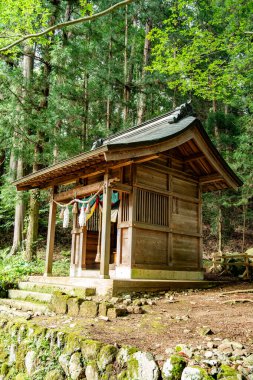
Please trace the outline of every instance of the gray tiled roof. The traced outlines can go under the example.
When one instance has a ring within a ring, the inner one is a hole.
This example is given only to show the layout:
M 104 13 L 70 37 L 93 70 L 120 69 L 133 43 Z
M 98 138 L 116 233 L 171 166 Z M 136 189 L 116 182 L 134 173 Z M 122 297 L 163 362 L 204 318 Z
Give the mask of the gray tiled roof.
M 103 145 L 118 145 L 139 144 L 147 142 L 151 143 L 159 141 L 167 138 L 176 135 L 186 128 L 196 120 L 196 118 L 192 116 L 186 117 L 174 123 L 171 123 L 171 114 L 164 117 L 128 131 L 126 131 L 120 134 L 107 139 L 104 141 Z

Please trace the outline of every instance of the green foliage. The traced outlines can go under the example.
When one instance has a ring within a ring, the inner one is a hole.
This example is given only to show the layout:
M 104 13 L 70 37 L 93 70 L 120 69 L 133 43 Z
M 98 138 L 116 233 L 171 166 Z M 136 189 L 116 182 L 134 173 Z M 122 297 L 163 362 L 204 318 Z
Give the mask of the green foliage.
M 25 280 L 28 276 L 35 275 L 41 275 L 44 273 L 45 261 L 45 256 L 44 252 L 41 252 L 36 260 L 29 262 L 25 261 L 22 256 L 22 253 L 12 256 L 8 256 L 9 250 L 7 249 L 2 249 L 0 252 L 0 289 L 7 289 L 11 287 L 16 285 L 19 281 Z M 65 251 L 63 255 L 56 260 L 53 265 L 53 276 L 67 276 L 69 273 L 70 253 Z

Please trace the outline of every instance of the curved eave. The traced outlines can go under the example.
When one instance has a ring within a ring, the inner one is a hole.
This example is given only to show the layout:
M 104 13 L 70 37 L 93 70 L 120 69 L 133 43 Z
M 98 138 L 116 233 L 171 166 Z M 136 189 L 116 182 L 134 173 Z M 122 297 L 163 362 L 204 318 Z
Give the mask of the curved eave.
M 108 146 L 108 150 L 106 155 L 110 161 L 110 152 L 116 151 L 120 152 L 129 149 L 128 157 L 130 158 L 134 156 L 135 152 L 138 148 L 146 148 L 150 147 L 153 153 L 158 152 L 156 153 L 162 152 L 159 145 L 162 144 L 165 150 L 165 144 L 166 142 L 166 150 L 168 150 L 175 147 L 174 141 L 178 138 L 183 140 L 184 135 L 189 134 L 188 140 L 189 139 L 193 138 L 198 146 L 200 143 L 200 136 L 204 141 L 204 146 L 202 143 L 200 149 L 205 155 L 209 161 L 211 157 L 215 165 L 217 172 L 224 178 L 224 182 L 226 182 L 228 188 L 232 188 L 236 189 L 244 184 L 243 183 L 226 162 L 215 146 L 210 139 L 199 119 L 195 119 L 185 127 L 173 134 L 172 135 L 160 138 L 126 143 L 122 142 L 110 144 Z M 154 148 L 157 146 L 157 149 Z
M 101 162 L 105 161 L 104 154 L 107 150 L 107 146 L 103 146 L 93 151 L 82 153 L 78 155 L 42 169 L 34 173 L 25 176 L 20 179 L 13 182 L 13 185 L 17 187 L 17 190 L 28 190 L 34 188 L 44 188 L 49 186 L 56 179 L 60 177 L 64 177 L 68 171 L 75 173 L 82 171 L 84 167 Z
M 228 164 L 219 152 L 213 143 L 210 139 L 207 133 L 199 120 L 195 120 L 197 121 L 197 126 L 198 130 L 208 145 L 212 152 L 215 157 L 223 167 L 227 173 L 233 180 L 235 184 L 234 188 L 237 188 L 242 186 L 243 185 L 243 181 L 237 176 L 233 170 Z

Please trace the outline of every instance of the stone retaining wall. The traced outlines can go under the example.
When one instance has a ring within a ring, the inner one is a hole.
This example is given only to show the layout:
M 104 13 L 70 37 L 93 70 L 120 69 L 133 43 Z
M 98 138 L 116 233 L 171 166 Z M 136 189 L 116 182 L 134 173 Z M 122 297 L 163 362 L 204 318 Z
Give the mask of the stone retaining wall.
M 223 342 L 220 349 L 210 345 L 209 350 L 194 349 L 184 346 L 178 346 L 173 350 L 169 349 L 166 360 L 157 362 L 151 353 L 141 351 L 134 347 L 121 347 L 87 339 L 74 334 L 52 329 L 37 326 L 31 322 L 9 321 L 2 319 L 0 323 L 0 380 L 12 379 L 17 380 L 77 380 L 81 379 L 92 380 L 204 380 L 235 380 L 246 379 L 253 380 L 253 356 L 236 342 Z M 234 351 L 238 352 L 236 357 L 232 356 Z

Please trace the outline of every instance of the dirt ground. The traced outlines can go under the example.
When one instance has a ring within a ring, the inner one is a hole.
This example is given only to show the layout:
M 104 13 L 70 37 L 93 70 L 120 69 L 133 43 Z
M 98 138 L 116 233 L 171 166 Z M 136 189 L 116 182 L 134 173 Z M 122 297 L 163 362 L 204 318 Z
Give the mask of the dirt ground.
M 253 289 L 253 284 L 248 283 L 237 283 L 207 290 L 195 290 L 175 292 L 171 301 L 162 294 L 156 305 L 146 306 L 146 314 L 133 314 L 110 321 L 105 321 L 97 319 L 71 318 L 67 316 L 47 317 L 37 317 L 32 320 L 38 324 L 54 328 L 62 328 L 82 335 L 91 339 L 95 339 L 111 344 L 135 346 L 143 350 L 151 352 L 155 355 L 164 355 L 167 348 L 173 348 L 178 344 L 186 344 L 194 347 L 203 346 L 211 339 L 218 341 L 226 338 L 244 344 L 249 350 L 253 350 L 253 293 L 223 294 L 228 291 Z M 204 326 L 210 327 L 213 335 L 202 336 L 198 330 Z M 229 300 L 233 301 L 246 299 L 252 302 L 223 303 Z

